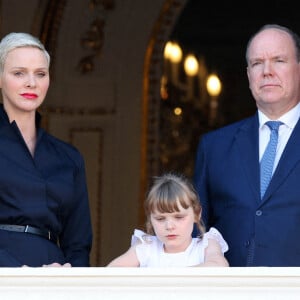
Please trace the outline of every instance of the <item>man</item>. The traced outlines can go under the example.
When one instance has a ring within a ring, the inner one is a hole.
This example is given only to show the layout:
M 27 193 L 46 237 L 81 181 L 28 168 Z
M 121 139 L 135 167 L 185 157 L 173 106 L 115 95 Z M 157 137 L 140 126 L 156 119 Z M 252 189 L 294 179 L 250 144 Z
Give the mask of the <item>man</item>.
M 246 49 L 247 71 L 250 89 L 257 105 L 257 111 L 254 116 L 214 131 L 203 136 L 198 146 L 194 180 L 203 206 L 203 218 L 208 228 L 214 226 L 220 231 L 229 245 L 229 251 L 225 254 L 231 266 L 300 266 L 300 122 L 298 122 L 300 114 L 300 41 L 298 36 L 287 28 L 274 24 L 263 26 L 249 41 Z M 263 156 L 270 138 L 270 129 L 266 121 L 279 121 L 277 134 L 278 138 L 274 164 L 271 168 L 272 177 L 267 187 L 261 187 L 260 181 L 265 169 Z

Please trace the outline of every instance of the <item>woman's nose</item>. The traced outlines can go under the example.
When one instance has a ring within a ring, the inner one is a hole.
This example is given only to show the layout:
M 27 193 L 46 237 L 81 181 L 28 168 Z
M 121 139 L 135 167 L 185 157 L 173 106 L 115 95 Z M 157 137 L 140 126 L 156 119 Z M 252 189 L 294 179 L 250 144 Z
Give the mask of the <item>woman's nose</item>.
M 27 79 L 26 86 L 27 87 L 35 87 L 36 83 L 36 81 L 34 77 L 35 76 L 29 75 Z

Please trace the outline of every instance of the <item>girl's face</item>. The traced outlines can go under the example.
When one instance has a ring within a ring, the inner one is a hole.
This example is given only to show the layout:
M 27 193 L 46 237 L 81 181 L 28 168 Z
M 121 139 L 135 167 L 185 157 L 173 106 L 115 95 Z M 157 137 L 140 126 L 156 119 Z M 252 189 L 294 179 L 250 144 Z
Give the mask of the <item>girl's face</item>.
M 165 252 L 173 253 L 182 252 L 190 245 L 192 238 L 191 234 L 192 234 L 194 222 L 196 222 L 198 216 L 195 216 L 194 212 L 192 207 L 184 208 L 178 203 L 179 210 L 171 213 L 163 213 L 156 211 L 152 212 L 150 216 L 152 226 L 157 237 L 164 245 Z
M 3 103 L 10 118 L 15 116 L 21 112 L 34 112 L 42 103 L 46 95 L 49 85 L 49 69 L 47 60 L 43 52 L 37 48 L 29 47 L 23 47 L 21 48 L 17 48 L 9 52 L 6 59 L 3 72 L 0 76 L 0 88 L 2 89 Z

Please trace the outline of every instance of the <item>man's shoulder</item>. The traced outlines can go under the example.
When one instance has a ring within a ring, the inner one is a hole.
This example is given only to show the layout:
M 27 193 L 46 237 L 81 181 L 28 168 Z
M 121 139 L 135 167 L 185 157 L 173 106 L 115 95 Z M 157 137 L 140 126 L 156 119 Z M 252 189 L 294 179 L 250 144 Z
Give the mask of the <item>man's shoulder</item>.
M 234 134 L 239 130 L 245 130 L 252 126 L 254 121 L 255 121 L 255 115 L 248 117 L 241 120 L 239 120 L 216 129 L 212 131 L 206 133 L 205 136 L 209 137 L 212 136 L 221 135 Z

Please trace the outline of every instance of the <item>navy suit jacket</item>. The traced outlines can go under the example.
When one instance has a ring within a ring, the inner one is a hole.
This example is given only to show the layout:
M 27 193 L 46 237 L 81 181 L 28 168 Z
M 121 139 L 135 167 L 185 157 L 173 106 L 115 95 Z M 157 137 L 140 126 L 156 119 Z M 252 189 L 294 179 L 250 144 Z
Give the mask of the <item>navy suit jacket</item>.
M 251 117 L 206 134 L 200 140 L 197 152 L 194 181 L 197 190 L 203 207 L 203 218 L 207 227 L 215 226 L 220 232 L 229 245 L 229 251 L 225 254 L 231 266 L 300 266 L 300 121 L 295 127 L 283 153 L 267 190 L 262 201 L 260 197 L 259 141 L 259 130 L 258 113 Z

